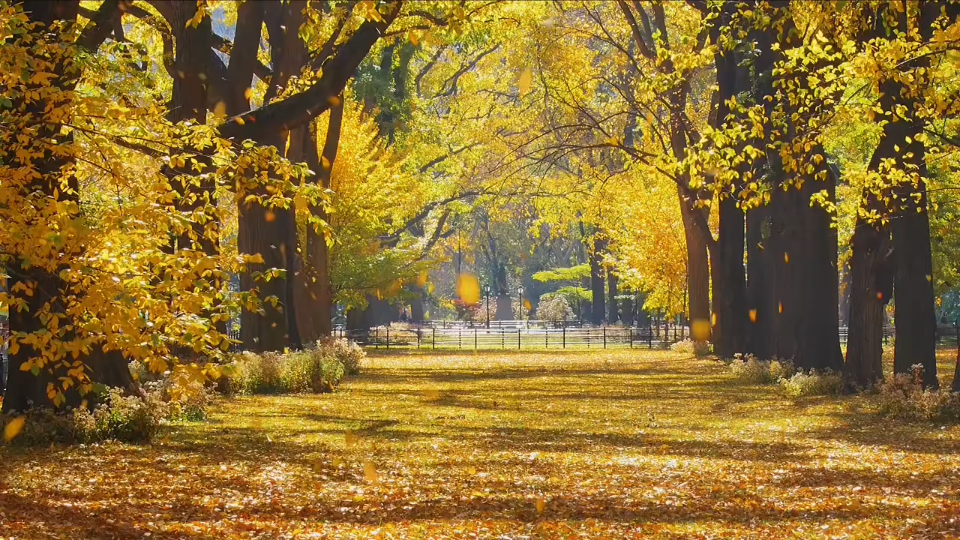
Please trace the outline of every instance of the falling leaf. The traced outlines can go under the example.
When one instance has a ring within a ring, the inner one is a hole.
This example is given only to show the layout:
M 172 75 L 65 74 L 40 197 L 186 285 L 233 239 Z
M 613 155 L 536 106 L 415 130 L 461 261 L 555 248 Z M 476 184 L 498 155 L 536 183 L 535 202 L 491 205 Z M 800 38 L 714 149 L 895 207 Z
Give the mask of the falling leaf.
M 25 416 L 19 416 L 9 421 L 4 428 L 4 439 L 7 443 L 11 441 L 17 436 L 18 436 L 25 424 Z
M 457 282 L 457 294 L 459 298 L 464 304 L 471 305 L 479 304 L 480 300 L 480 288 L 478 278 L 472 274 L 464 273 L 459 276 Z
M 518 81 L 518 88 L 520 95 L 524 95 L 530 90 L 533 80 L 533 76 L 531 71 L 528 67 L 521 72 Z
M 379 484 L 379 475 L 374 462 L 367 460 L 364 465 L 364 479 L 368 482 L 374 484 Z
M 271 223 L 276 220 L 276 215 L 274 211 L 272 210 L 268 210 L 265 214 L 265 220 L 266 222 Z
M 749 318 L 752 323 L 755 323 L 757 320 L 757 311 L 756 309 L 753 309 L 749 310 Z
M 691 332 L 694 340 L 699 341 L 705 341 L 709 339 L 710 335 L 710 324 L 707 320 L 701 319 L 697 319 L 692 322 L 691 328 Z
M 535 506 L 537 511 L 537 513 L 543 513 L 545 510 L 546 506 L 546 502 L 544 498 L 542 497 L 538 497 L 535 502 Z
M 345 442 L 347 447 L 349 448 L 354 446 L 358 443 L 359 439 L 358 435 L 352 431 L 347 431 L 345 434 Z

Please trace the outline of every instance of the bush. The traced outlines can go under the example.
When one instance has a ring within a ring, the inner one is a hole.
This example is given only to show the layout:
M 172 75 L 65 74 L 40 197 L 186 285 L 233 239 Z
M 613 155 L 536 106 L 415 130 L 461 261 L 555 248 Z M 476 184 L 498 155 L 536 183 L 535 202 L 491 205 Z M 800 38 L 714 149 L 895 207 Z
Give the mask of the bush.
M 366 358 L 366 354 L 362 347 L 361 347 L 354 342 L 343 338 L 326 338 L 318 341 L 317 346 L 322 352 L 338 360 L 343 366 L 344 371 L 346 375 L 354 376 L 360 373 L 362 363 Z
M 708 355 L 711 351 L 710 344 L 704 341 L 694 341 L 690 339 L 684 339 L 669 346 L 671 351 L 680 353 L 689 354 L 699 357 Z
M 281 365 L 281 391 L 293 393 L 320 393 L 332 391 L 339 385 L 344 373 L 344 366 L 335 358 L 326 354 L 319 348 L 306 351 L 288 354 L 283 357 Z
M 562 322 L 575 319 L 574 313 L 566 299 L 560 295 L 556 295 L 548 296 L 544 295 L 538 304 L 536 312 L 537 319 L 552 322 Z
M 808 373 L 799 372 L 790 377 L 779 377 L 779 383 L 784 390 L 786 394 L 796 397 L 804 396 L 825 395 L 836 395 L 841 393 L 843 388 L 843 379 L 842 374 L 830 371 L 820 373 L 816 371 L 812 371 Z
M 281 357 L 275 353 L 256 354 L 249 352 L 245 352 L 236 356 L 231 366 L 229 378 L 231 392 L 242 394 L 263 394 L 278 393 L 282 391 L 281 370 Z
M 324 346 L 304 351 L 279 355 L 275 353 L 256 354 L 247 352 L 237 355 L 231 365 L 225 371 L 230 391 L 238 394 L 317 393 L 333 391 L 339 384 L 344 376 L 345 365 L 331 352 L 329 347 Z M 337 353 L 349 361 L 355 370 L 359 370 L 360 359 L 364 356 L 362 350 L 358 353 L 352 349 L 355 345 L 336 345 Z
M 168 406 L 155 396 L 125 396 L 120 389 L 109 389 L 102 398 L 102 402 L 91 409 L 84 406 L 59 412 L 49 409 L 36 409 L 28 412 L 21 428 L 13 440 L 18 444 L 33 445 L 55 442 L 70 444 L 77 443 L 92 443 L 107 440 L 116 440 L 126 442 L 148 442 L 155 436 L 168 412 Z M 5 426 L 18 418 L 13 415 L 0 416 L 0 425 Z
M 738 354 L 730 364 L 731 371 L 735 378 L 743 382 L 751 384 L 770 384 L 778 382 L 782 379 L 791 379 L 796 372 L 791 360 L 760 360 L 751 354 L 743 355 Z
M 889 417 L 912 421 L 960 421 L 960 394 L 951 392 L 949 388 L 943 388 L 938 390 L 924 389 L 922 383 L 923 367 L 915 364 L 912 374 L 897 374 L 893 378 L 879 384 L 877 388 L 879 395 L 879 413 Z

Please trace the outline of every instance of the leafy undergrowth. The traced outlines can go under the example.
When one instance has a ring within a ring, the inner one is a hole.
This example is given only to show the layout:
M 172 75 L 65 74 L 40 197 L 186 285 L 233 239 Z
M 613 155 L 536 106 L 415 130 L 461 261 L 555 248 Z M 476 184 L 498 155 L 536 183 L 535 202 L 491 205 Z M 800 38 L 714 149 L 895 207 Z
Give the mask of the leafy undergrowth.
M 240 397 L 216 404 L 208 422 L 174 426 L 149 447 L 112 443 L 83 447 L 30 450 L 0 448 L 0 535 L 24 538 L 200 538 L 826 538 L 939 538 L 960 535 L 960 426 L 897 423 L 876 416 L 874 397 L 792 399 L 776 388 L 735 382 L 722 364 L 672 352 L 617 352 L 438 356 L 398 355 L 371 358 L 364 376 L 345 382 L 338 394 Z

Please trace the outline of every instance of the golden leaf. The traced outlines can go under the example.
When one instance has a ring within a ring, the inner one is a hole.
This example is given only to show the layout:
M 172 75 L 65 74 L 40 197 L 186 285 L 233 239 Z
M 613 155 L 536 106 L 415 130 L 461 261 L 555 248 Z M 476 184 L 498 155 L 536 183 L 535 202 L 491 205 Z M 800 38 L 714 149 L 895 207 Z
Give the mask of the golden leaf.
M 19 416 L 9 421 L 4 428 L 4 440 L 8 442 L 12 441 L 21 431 L 25 423 L 25 416 Z

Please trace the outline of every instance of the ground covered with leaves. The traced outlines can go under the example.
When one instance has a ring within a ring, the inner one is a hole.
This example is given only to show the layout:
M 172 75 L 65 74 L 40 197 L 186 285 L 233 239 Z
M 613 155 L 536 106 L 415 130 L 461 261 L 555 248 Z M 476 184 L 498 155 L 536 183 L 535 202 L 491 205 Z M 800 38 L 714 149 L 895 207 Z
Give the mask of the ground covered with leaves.
M 756 386 L 737 382 L 723 364 L 672 352 L 621 351 L 559 354 L 397 355 L 371 358 L 363 375 L 347 381 L 336 394 L 225 399 L 217 404 L 208 421 L 171 426 L 150 446 L 109 443 L 84 447 L 0 448 L 0 538 L 607 538 L 954 538 L 960 535 L 960 425 L 906 424 L 877 417 L 872 397 L 789 398 L 776 385 Z

